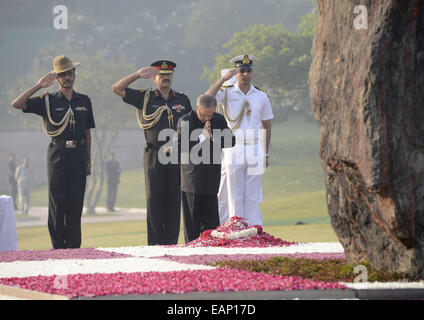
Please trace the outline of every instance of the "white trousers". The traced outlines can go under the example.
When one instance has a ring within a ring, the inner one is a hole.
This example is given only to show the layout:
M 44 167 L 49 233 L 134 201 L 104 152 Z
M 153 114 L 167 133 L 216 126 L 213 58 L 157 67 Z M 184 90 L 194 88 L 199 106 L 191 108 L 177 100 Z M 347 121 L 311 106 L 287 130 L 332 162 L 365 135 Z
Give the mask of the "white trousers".
M 29 210 L 30 204 L 31 187 L 23 186 L 18 185 L 19 199 L 19 207 L 21 211 L 21 213 L 27 215 Z
M 262 214 L 259 207 L 259 203 L 263 201 L 262 188 L 262 180 L 265 164 L 264 148 L 261 143 L 246 145 L 237 143 L 235 147 L 223 149 L 222 157 L 221 180 L 218 195 L 218 203 L 220 219 L 220 224 L 222 224 L 235 215 L 242 217 L 248 220 L 249 225 L 262 225 Z

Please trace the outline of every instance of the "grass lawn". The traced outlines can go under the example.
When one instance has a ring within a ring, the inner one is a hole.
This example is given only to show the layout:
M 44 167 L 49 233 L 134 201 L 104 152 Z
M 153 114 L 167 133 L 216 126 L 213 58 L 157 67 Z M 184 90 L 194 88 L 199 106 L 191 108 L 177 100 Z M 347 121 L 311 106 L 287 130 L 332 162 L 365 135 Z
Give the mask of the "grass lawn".
M 294 119 L 288 122 L 273 126 L 272 137 L 270 166 L 266 171 L 263 178 L 263 189 L 264 201 L 261 205 L 265 231 L 275 236 L 291 241 L 308 242 L 339 241 L 331 227 L 326 205 L 323 173 L 320 160 L 318 156 L 319 130 L 316 125 Z M 83 247 L 143 245 L 147 244 L 145 221 L 135 222 L 95 223 L 83 225 Z M 142 169 L 133 169 L 122 172 L 118 193 L 116 207 L 137 208 L 145 208 L 145 200 L 144 174 Z M 50 241 L 46 227 L 18 228 L 18 249 L 33 249 L 50 248 Z M 33 191 L 31 201 L 33 206 L 47 206 L 47 189 L 44 184 Z M 106 190 L 104 187 L 98 206 L 105 206 L 106 200 Z M 184 241 L 182 230 L 180 236 L 180 242 Z M 305 223 L 302 225 L 295 225 L 299 222 Z
M 223 267 L 232 268 L 254 272 L 264 272 L 270 274 L 284 276 L 296 276 L 307 279 L 311 279 L 317 281 L 335 282 L 340 281 L 354 283 L 356 276 L 355 268 L 357 263 L 349 263 L 345 260 L 335 259 L 326 259 L 322 260 L 302 258 L 273 257 L 265 260 L 223 261 L 218 261 L 209 264 L 218 267 Z M 368 271 L 367 276 L 369 282 L 386 282 L 410 280 L 415 281 L 421 280 L 418 277 L 405 272 L 398 272 L 380 271 L 373 268 L 369 262 L 362 262 Z
M 98 223 L 82 224 L 82 232 L 83 238 L 82 247 L 109 247 L 124 246 L 147 245 L 146 225 L 145 221 L 133 221 L 129 222 L 116 222 Z M 51 244 L 47 226 L 43 226 L 41 227 L 31 227 L 19 228 L 17 229 L 18 237 L 18 250 L 41 249 L 51 249 Z

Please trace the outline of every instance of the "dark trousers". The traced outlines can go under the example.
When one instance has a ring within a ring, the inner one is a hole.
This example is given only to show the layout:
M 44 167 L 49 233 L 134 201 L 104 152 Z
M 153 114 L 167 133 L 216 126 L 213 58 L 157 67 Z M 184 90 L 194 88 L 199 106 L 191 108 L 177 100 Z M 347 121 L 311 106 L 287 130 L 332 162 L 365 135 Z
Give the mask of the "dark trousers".
M 118 184 L 116 183 L 108 183 L 107 186 L 107 209 L 109 210 L 113 210 L 115 204 L 118 186 Z
M 204 195 L 185 192 L 182 192 L 182 203 L 184 219 L 184 225 L 185 243 L 190 242 L 198 238 L 203 231 L 210 229 L 216 229 L 219 225 L 218 200 L 216 195 Z
M 10 194 L 13 199 L 14 207 L 15 210 L 19 209 L 18 208 L 16 204 L 17 194 L 17 184 L 16 180 L 9 177 L 9 180 Z
M 158 151 L 153 149 L 147 148 L 144 153 L 145 189 L 146 189 L 147 231 L 148 245 L 170 245 L 177 244 L 179 235 L 181 212 L 181 193 L 179 185 L 179 166 L 171 164 L 164 165 L 159 162 L 158 155 Z
M 49 200 L 49 204 L 48 227 L 53 248 L 57 249 L 68 248 L 79 248 L 81 245 L 81 221 L 86 183 L 86 173 L 87 163 L 85 146 L 70 149 L 51 144 L 49 144 L 47 160 L 48 166 Z

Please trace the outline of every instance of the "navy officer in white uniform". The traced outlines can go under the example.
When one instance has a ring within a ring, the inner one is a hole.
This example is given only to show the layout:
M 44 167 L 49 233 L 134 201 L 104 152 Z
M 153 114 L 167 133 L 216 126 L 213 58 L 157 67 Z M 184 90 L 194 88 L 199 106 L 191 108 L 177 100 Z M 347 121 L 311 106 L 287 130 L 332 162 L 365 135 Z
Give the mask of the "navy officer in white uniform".
M 230 218 L 235 215 L 246 218 L 250 225 L 262 225 L 262 214 L 258 204 L 263 201 L 262 190 L 262 179 L 265 168 L 268 166 L 269 150 L 271 135 L 271 120 L 273 116 L 270 100 L 266 93 L 252 84 L 254 69 L 255 56 L 246 54 L 232 58 L 230 62 L 235 64 L 234 68 L 225 73 L 219 81 L 205 92 L 216 97 L 221 110 L 227 121 L 228 126 L 236 136 L 236 147 L 223 149 L 221 180 L 218 196 L 220 223 L 224 223 Z M 225 81 L 230 80 L 234 75 L 238 83 L 228 86 L 224 86 Z

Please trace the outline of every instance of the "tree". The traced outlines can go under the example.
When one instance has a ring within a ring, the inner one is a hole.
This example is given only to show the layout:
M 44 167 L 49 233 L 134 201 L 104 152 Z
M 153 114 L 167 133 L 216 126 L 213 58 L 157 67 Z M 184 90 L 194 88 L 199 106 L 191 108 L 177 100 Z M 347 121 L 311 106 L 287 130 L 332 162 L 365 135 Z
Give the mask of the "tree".
M 200 0 L 191 10 L 184 28 L 184 43 L 187 48 L 203 52 L 202 57 L 208 57 L 211 52 L 221 53 L 222 45 L 228 39 L 236 32 L 241 32 L 256 24 L 262 24 L 271 25 L 280 23 L 288 30 L 294 32 L 301 16 L 313 9 L 314 5 L 311 0 L 265 0 L 261 1 L 251 0 L 232 0 L 234 1 L 220 0 L 211 1 L 207 0 Z
M 217 54 L 224 54 L 226 49 L 221 46 L 229 40 L 234 33 L 248 30 L 252 25 L 259 24 L 271 25 L 281 23 L 287 31 L 295 32 L 301 16 L 317 5 L 311 0 L 236 0 L 232 1 L 224 0 L 163 0 L 159 1 L 141 0 L 126 0 L 121 3 L 113 0 L 102 0 L 100 6 L 97 2 L 81 0 L 65 1 L 69 15 L 69 29 L 57 31 L 52 27 L 53 15 L 52 8 L 58 3 L 54 0 L 35 1 L 9 0 L 0 6 L 0 24 L 4 27 L 1 32 L 7 36 L 4 40 L 5 49 L 0 60 L 6 67 L 5 72 L 0 73 L 0 85 L 3 89 L 16 80 L 16 74 L 26 72 L 32 64 L 33 55 L 42 59 L 37 48 L 53 45 L 57 48 L 71 47 L 76 52 L 83 54 L 92 54 L 102 49 L 106 59 L 117 59 L 124 53 L 127 57 L 129 62 L 139 68 L 159 59 L 170 59 L 178 64 L 174 85 L 176 90 L 182 90 L 192 98 L 203 92 L 208 85 L 206 81 L 199 81 L 199 75 L 202 71 L 203 65 L 213 65 Z M 0 124 L 9 122 L 2 117 Z M 0 90 L 0 103 L 3 97 Z M 9 61 L 20 61 L 15 64 Z M 19 28 L 21 24 L 27 28 Z M 28 26 L 38 26 L 33 29 Z
M 134 70 L 134 67 L 128 63 L 125 55 L 119 59 L 109 60 L 105 58 L 102 51 L 98 51 L 96 54 L 88 55 L 75 55 L 81 62 L 84 69 L 77 73 L 77 77 L 78 87 L 83 88 L 84 92 L 88 93 L 92 99 L 96 125 L 96 129 L 92 131 L 93 144 L 92 157 L 92 174 L 89 181 L 85 199 L 87 211 L 91 213 L 95 213 L 95 209 L 103 190 L 105 175 L 105 162 L 120 131 L 126 121 L 135 121 L 135 113 L 130 113 L 131 109 L 126 109 L 121 106 L 122 102 L 111 91 L 110 87 L 116 80 L 124 74 L 128 74 Z
M 216 56 L 216 66 L 212 68 L 204 67 L 202 78 L 208 79 L 210 83 L 214 83 L 220 76 L 219 70 L 234 67 L 229 61 L 232 57 L 245 53 L 256 56 L 254 82 L 259 84 L 270 96 L 275 113 L 275 121 L 281 121 L 287 118 L 287 113 L 294 111 L 302 114 L 307 118 L 313 117 L 310 110 L 309 93 L 307 82 L 311 59 L 310 53 L 316 17 L 316 13 L 314 12 L 303 17 L 299 26 L 299 33 L 293 33 L 288 31 L 281 25 L 266 26 L 262 24 L 256 25 L 242 32 L 236 33 L 232 36 L 231 40 L 223 46 L 229 49 L 228 53 Z

